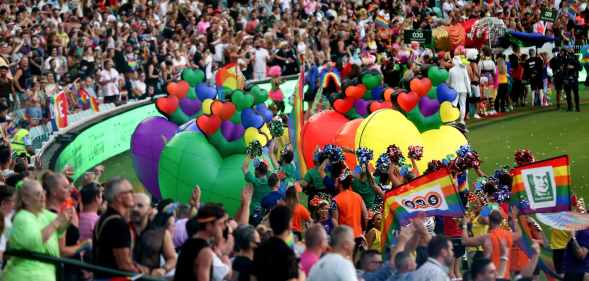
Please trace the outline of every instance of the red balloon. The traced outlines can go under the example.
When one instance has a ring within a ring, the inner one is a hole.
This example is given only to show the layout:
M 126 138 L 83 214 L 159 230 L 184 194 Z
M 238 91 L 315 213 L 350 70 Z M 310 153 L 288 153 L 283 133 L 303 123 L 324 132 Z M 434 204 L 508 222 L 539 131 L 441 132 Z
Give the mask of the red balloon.
M 229 102 L 225 102 L 224 104 L 223 102 L 223 106 L 218 116 L 223 120 L 227 120 L 231 119 L 231 118 L 236 111 L 236 107 L 233 103 Z
M 322 147 L 326 144 L 332 144 L 339 129 L 349 121 L 344 115 L 331 110 L 327 110 L 316 114 L 311 117 L 306 121 L 302 131 L 302 143 L 303 155 L 308 168 L 313 167 L 313 154 L 318 147 Z
M 177 83 L 177 89 L 176 96 L 180 99 L 184 98 L 187 94 L 190 88 L 190 86 L 187 81 L 182 80 Z
M 177 109 L 179 105 L 179 99 L 174 96 L 167 96 L 169 97 L 164 97 L 156 99 L 156 108 L 161 112 L 169 116 L 170 115 L 174 113 Z
M 392 108 L 392 104 L 390 101 L 384 102 L 376 102 L 374 101 L 370 103 L 369 109 L 371 113 L 381 109 L 390 108 Z
M 407 93 L 402 93 L 398 95 L 397 101 L 399 105 L 403 111 L 408 112 L 412 110 L 416 105 L 419 99 L 419 96 L 414 92 L 411 92 Z
M 347 97 L 343 99 L 336 99 L 333 105 L 334 109 L 338 112 L 344 114 L 350 110 L 353 107 L 354 103 L 354 99 L 350 97 Z
M 202 115 L 197 120 L 197 124 L 200 130 L 204 133 L 209 136 L 214 134 L 219 128 L 221 126 L 221 122 L 222 122 L 220 118 L 216 116 L 212 116 Z
M 420 96 L 424 96 L 428 93 L 432 86 L 432 81 L 428 78 L 423 78 L 421 79 L 415 79 L 411 80 L 410 85 L 410 89 L 414 92 L 418 94 Z
M 345 91 L 346 96 L 349 97 L 356 99 L 362 98 L 367 89 L 365 85 L 361 84 L 359 85 L 355 85 L 347 87 Z
M 360 118 L 356 119 L 350 121 L 346 123 L 340 128 L 335 137 L 334 141 L 336 145 L 352 149 L 355 149 L 355 138 L 357 129 L 360 125 L 364 118 Z M 346 165 L 351 169 L 356 166 L 356 157 L 354 153 L 346 152 L 344 153 Z

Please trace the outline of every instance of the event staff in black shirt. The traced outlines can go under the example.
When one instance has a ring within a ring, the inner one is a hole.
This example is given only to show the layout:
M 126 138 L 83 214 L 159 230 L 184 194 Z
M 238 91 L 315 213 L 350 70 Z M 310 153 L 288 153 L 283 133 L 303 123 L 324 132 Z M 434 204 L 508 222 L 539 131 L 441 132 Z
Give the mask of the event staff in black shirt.
M 574 94 L 575 109 L 578 113 L 580 111 L 579 96 L 578 74 L 581 70 L 581 66 L 579 61 L 572 49 L 567 49 L 564 56 L 563 65 L 563 82 L 565 94 L 566 94 L 568 111 L 572 111 L 573 104 L 572 103 L 572 95 Z

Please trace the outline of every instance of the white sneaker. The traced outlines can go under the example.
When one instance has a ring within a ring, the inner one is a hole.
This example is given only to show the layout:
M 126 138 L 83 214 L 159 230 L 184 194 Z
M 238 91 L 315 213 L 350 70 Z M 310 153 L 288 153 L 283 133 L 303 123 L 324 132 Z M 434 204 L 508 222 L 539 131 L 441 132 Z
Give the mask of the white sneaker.
M 481 116 L 477 115 L 479 114 L 474 114 L 473 117 L 475 119 L 481 119 Z

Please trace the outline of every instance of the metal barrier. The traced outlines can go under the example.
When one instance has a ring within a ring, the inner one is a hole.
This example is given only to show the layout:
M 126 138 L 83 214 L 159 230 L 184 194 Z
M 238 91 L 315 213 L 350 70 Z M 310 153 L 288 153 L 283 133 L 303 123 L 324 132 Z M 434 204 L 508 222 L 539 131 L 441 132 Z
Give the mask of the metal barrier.
M 91 264 L 72 259 L 59 257 L 50 256 L 35 252 L 20 250 L 8 250 L 3 254 L 6 256 L 16 257 L 45 263 L 49 263 L 62 268 L 66 265 L 69 266 L 92 272 L 98 272 L 118 277 L 128 277 L 132 280 L 147 281 L 163 281 L 167 279 L 162 279 L 144 276 L 134 273 L 116 270 Z M 63 280 L 63 276 L 57 275 L 57 281 Z

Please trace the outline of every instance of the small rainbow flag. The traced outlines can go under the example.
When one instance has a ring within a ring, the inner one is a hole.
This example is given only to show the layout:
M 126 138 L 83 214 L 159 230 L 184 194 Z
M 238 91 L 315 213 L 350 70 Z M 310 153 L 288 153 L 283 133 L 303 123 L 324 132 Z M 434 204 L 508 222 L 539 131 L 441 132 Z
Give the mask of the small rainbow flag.
M 511 204 L 518 206 L 522 214 L 543 213 L 569 211 L 571 203 L 570 198 L 570 174 L 569 157 L 567 155 L 557 157 L 517 167 L 512 170 L 513 180 Z
M 52 119 L 54 119 L 56 127 L 60 129 L 68 126 L 68 111 L 69 109 L 68 104 L 68 100 L 65 92 L 63 91 L 51 97 L 52 109 L 53 107 L 52 114 Z
M 80 88 L 79 93 L 79 103 L 81 107 L 85 109 L 89 107 L 95 112 L 99 112 L 99 106 L 98 102 L 95 97 L 94 97 L 89 94 L 82 88 Z
M 375 24 L 379 27 L 383 28 L 384 29 L 390 29 L 389 22 L 384 16 L 378 15 L 375 19 Z
M 245 78 L 236 63 L 231 63 L 224 66 L 217 71 L 215 78 L 216 85 L 219 87 L 224 87 L 232 90 L 241 89 L 245 89 Z
M 304 64 L 301 63 L 301 67 L 297 85 L 295 89 L 293 109 L 292 110 L 289 117 L 289 133 L 290 139 L 293 149 L 293 153 L 295 156 L 295 163 L 297 170 L 296 177 L 297 181 L 303 178 L 307 171 L 307 167 L 304 159 L 302 145 L 302 131 L 304 124 L 303 99 L 304 93 L 304 85 L 305 81 L 304 74 Z
M 465 211 L 458 191 L 453 181 L 453 178 L 447 169 L 441 169 L 441 170 L 421 176 L 406 184 L 387 192 L 384 199 L 383 224 L 381 242 L 383 247 L 389 244 L 393 241 L 393 230 L 408 223 L 410 219 L 420 214 L 427 216 L 440 216 L 459 217 L 464 215 Z

